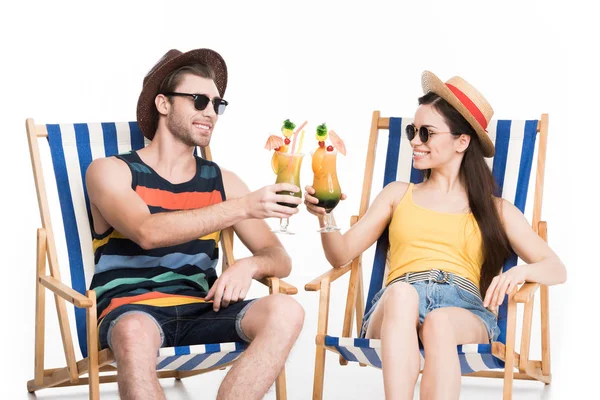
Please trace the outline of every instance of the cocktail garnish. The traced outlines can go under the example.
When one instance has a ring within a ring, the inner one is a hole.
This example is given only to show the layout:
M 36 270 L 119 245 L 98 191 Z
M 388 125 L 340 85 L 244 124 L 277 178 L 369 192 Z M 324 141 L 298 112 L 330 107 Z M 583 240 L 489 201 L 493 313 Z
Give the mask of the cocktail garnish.
M 340 154 L 346 155 L 346 149 L 345 145 L 343 141 L 337 134 L 334 130 L 330 130 L 329 132 L 329 136 L 330 140 L 335 148 L 337 149 Z
M 280 137 L 276 135 L 270 135 L 265 145 L 265 149 L 270 150 L 275 150 L 275 149 L 284 145 L 284 140 Z

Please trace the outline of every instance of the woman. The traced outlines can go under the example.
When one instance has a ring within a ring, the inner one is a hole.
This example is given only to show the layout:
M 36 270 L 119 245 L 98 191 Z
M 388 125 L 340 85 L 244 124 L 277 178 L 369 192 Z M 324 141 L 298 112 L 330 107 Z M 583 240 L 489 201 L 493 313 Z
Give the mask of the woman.
M 533 230 L 521 212 L 509 202 L 494 196 L 495 181 L 484 159 L 494 155 L 494 146 L 485 129 L 493 114 L 492 108 L 478 91 L 460 77 L 455 77 L 444 83 L 427 70 L 421 78 L 425 95 L 420 98 L 413 124 L 407 127 L 406 133 L 412 147 L 414 167 L 424 171 L 425 181 L 416 185 L 397 181 L 386 186 L 377 197 L 363 218 L 343 235 L 338 232 L 323 233 L 321 237 L 326 257 L 333 267 L 343 266 L 372 245 L 388 226 L 390 243 L 390 268 L 385 287 L 374 297 L 372 309 L 364 317 L 363 335 L 368 338 L 381 339 L 384 386 L 387 399 L 412 399 L 420 367 L 419 338 L 423 345 L 426 355 L 420 390 L 421 398 L 459 399 L 461 373 L 456 345 L 472 343 L 489 343 L 497 338 L 499 331 L 494 311 L 517 285 L 526 281 L 552 285 L 566 281 L 566 270 L 559 258 Z M 313 188 L 306 186 L 305 207 L 324 225 L 325 210 L 318 207 Z M 526 264 L 515 266 L 507 272 L 499 274 L 511 247 Z

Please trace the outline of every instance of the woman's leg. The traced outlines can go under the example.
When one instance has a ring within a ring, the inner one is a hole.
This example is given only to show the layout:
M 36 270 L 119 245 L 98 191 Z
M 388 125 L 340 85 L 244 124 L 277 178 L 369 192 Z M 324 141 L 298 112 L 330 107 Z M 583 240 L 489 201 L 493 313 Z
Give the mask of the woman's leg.
M 488 333 L 483 321 L 470 311 L 457 307 L 446 307 L 431 311 L 425 318 L 419 332 L 425 351 L 425 363 L 420 388 L 420 399 L 459 399 L 461 379 L 461 372 L 457 350 L 457 345 L 472 343 L 489 343 Z
M 417 328 L 419 321 L 419 297 L 417 291 L 409 284 L 402 282 L 396 282 L 387 288 L 378 303 L 370 318 L 366 334 L 366 338 L 381 338 L 382 346 L 382 367 L 386 400 L 407 399 L 413 399 L 415 385 L 418 378 L 420 367 L 420 357 L 417 333 Z

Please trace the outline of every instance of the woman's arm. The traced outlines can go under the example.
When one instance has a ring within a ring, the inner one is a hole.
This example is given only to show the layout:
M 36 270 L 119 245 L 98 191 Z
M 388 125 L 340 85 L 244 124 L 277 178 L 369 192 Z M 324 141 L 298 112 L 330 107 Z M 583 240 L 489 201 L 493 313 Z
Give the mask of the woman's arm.
M 363 218 L 359 221 L 344 234 L 337 232 L 322 233 L 321 238 L 324 251 L 327 259 L 335 269 L 345 265 L 368 248 L 375 242 L 390 223 L 395 206 L 406 192 L 409 184 L 402 182 L 393 182 L 385 187 L 376 198 Z M 322 226 L 325 210 L 321 207 L 317 207 L 318 200 L 312 196 L 314 189 L 307 185 L 305 196 L 305 204 L 309 212 L 318 217 Z
M 510 293 L 515 286 L 526 281 L 550 285 L 564 283 L 567 277 L 566 268 L 559 258 L 542 238 L 538 236 L 520 210 L 508 201 L 502 200 L 500 208 L 502 223 L 511 246 L 515 252 L 526 264 L 517 265 L 506 272 L 494 278 L 487 291 L 484 301 L 484 306 L 492 305 L 493 306 L 500 305 L 504 299 L 505 293 Z

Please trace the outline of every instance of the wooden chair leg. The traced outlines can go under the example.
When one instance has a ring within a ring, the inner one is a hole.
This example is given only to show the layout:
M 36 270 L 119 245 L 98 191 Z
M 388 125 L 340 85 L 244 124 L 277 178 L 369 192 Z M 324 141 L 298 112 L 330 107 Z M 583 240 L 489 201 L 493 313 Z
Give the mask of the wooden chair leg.
M 512 400 L 512 394 L 514 375 L 514 369 L 515 363 L 514 350 L 516 334 L 516 303 L 513 298 L 509 298 L 507 314 L 507 331 L 506 336 L 504 381 L 503 400 Z
M 313 387 L 313 400 L 321 400 L 323 396 L 324 373 L 326 352 L 323 340 L 327 332 L 328 323 L 329 297 L 330 283 L 328 279 L 321 280 L 320 289 L 319 314 L 317 332 L 316 348 L 315 367 Z
M 541 341 L 542 347 L 542 374 L 546 376 L 550 376 L 551 372 L 550 345 L 549 313 L 549 288 L 545 285 L 541 285 L 541 325 L 542 337 Z
M 541 326 L 541 331 L 542 335 L 541 339 L 542 353 L 542 362 L 541 371 L 542 375 L 549 377 L 551 375 L 550 342 L 549 311 L 549 287 L 546 285 L 540 285 L 540 304 Z M 547 221 L 540 221 L 537 228 L 538 235 L 545 241 L 548 242 Z M 547 115 L 545 121 L 547 124 Z
M 93 290 L 89 290 L 86 294 L 93 301 L 93 306 L 86 310 L 87 322 L 88 359 L 89 365 L 89 369 L 88 373 L 89 379 L 89 400 L 99 400 L 99 385 L 100 383 L 98 359 L 98 339 L 97 328 L 96 295 Z
M 286 376 L 285 371 L 285 365 L 284 367 L 281 371 L 276 380 L 276 396 L 277 400 L 287 400 Z
M 317 345 L 316 352 L 315 367 L 313 389 L 313 400 L 322 400 L 323 396 L 324 382 L 324 373 L 326 353 L 326 349 L 321 345 Z
M 37 260 L 36 283 L 36 302 L 35 337 L 35 350 L 34 375 L 35 385 L 42 386 L 44 381 L 44 352 L 45 338 L 44 334 L 45 322 L 45 287 L 39 281 L 39 277 L 46 274 L 46 233 L 44 229 L 37 229 Z
M 363 281 L 362 272 L 362 268 L 359 263 L 358 270 L 358 276 L 359 274 L 358 280 L 356 298 L 355 308 L 356 322 L 356 327 L 357 337 L 360 336 L 361 331 L 362 327 L 362 322 L 364 315 L 365 304 L 364 297 Z

